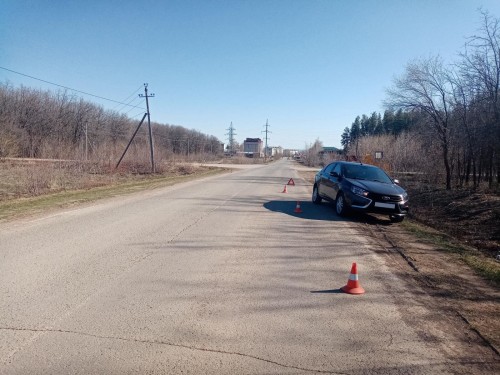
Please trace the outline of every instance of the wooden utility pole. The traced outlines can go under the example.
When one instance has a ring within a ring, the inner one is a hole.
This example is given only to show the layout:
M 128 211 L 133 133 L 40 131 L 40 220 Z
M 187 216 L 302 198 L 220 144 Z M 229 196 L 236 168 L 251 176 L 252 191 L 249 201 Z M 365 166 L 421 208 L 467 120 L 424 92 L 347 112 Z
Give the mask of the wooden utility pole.
M 150 119 L 149 105 L 148 98 L 150 97 L 154 97 L 154 94 L 148 94 L 147 85 L 149 84 L 145 83 L 145 95 L 139 94 L 139 97 L 145 97 L 146 99 L 147 112 L 144 115 L 125 149 L 116 166 L 115 169 L 117 169 L 121 162 L 127 151 L 140 128 L 147 115 L 148 121 L 150 147 L 152 173 L 155 173 L 154 153 L 154 149 Z
M 145 95 L 139 94 L 139 97 L 145 97 L 146 99 L 147 112 L 148 124 L 149 133 L 150 149 L 151 161 L 152 173 L 155 173 L 154 153 L 154 149 L 150 119 L 150 115 L 148 98 L 150 97 L 154 97 L 154 93 L 149 95 L 148 94 L 148 88 L 147 90 L 148 84 L 146 83 L 144 84 L 145 90 Z
M 88 121 L 86 121 L 85 124 L 85 161 L 88 161 Z

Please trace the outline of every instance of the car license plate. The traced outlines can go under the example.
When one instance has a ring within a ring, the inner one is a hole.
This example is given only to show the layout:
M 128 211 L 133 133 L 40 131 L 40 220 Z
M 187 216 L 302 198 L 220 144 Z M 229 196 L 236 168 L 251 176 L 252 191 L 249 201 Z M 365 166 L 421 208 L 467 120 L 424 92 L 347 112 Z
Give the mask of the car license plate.
M 395 209 L 395 204 L 391 203 L 389 203 L 375 202 L 375 207 L 386 208 L 391 209 Z

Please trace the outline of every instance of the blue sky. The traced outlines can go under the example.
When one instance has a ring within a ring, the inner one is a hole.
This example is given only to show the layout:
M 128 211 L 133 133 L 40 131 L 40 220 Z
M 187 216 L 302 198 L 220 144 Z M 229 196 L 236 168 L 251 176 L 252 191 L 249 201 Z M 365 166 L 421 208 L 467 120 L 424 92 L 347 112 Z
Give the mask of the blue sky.
M 213 135 L 225 143 L 227 130 L 231 121 L 236 129 L 236 141 L 241 142 L 247 137 L 262 137 L 267 118 L 270 125 L 270 144 L 300 149 L 319 138 L 325 146 L 340 146 L 340 136 L 344 128 L 351 125 L 357 115 L 384 111 L 382 103 L 394 77 L 402 74 L 407 63 L 415 59 L 440 54 L 447 62 L 455 61 L 468 36 L 474 34 L 481 25 L 480 7 L 500 18 L 500 1 L 496 0 L 380 0 L 376 1 L 332 0 L 214 0 L 144 1 L 0 0 L 0 66 L 48 81 L 122 102 L 146 82 L 155 97 L 149 101 L 152 121 L 178 125 Z M 57 91 L 56 87 L 0 69 L 0 81 Z M 144 112 L 83 95 L 85 99 L 140 119 Z M 133 104 L 144 105 L 138 98 Z

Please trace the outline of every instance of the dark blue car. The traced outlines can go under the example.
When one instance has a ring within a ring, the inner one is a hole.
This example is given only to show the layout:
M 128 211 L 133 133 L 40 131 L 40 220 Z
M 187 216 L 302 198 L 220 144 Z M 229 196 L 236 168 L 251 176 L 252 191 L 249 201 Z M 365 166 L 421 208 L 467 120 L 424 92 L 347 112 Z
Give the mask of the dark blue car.
M 350 211 L 370 212 L 374 213 L 387 214 L 392 222 L 402 222 L 409 209 L 407 192 L 398 185 L 398 181 L 392 179 L 381 169 L 372 165 L 350 162 L 337 161 L 329 164 L 316 174 L 313 188 L 312 199 L 313 203 L 318 204 L 324 199 L 335 203 L 336 214 L 343 216 Z

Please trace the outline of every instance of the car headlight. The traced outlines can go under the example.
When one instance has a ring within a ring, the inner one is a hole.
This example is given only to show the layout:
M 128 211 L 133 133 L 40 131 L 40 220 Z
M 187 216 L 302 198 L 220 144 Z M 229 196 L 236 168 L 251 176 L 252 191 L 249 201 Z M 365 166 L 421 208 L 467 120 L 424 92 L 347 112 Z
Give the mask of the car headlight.
M 365 190 L 361 188 L 356 186 L 352 186 L 351 189 L 352 192 L 357 195 L 364 196 L 366 197 L 368 195 L 368 191 Z
M 409 197 L 407 193 L 405 192 L 402 197 L 403 197 L 404 202 L 405 201 L 408 201 Z

